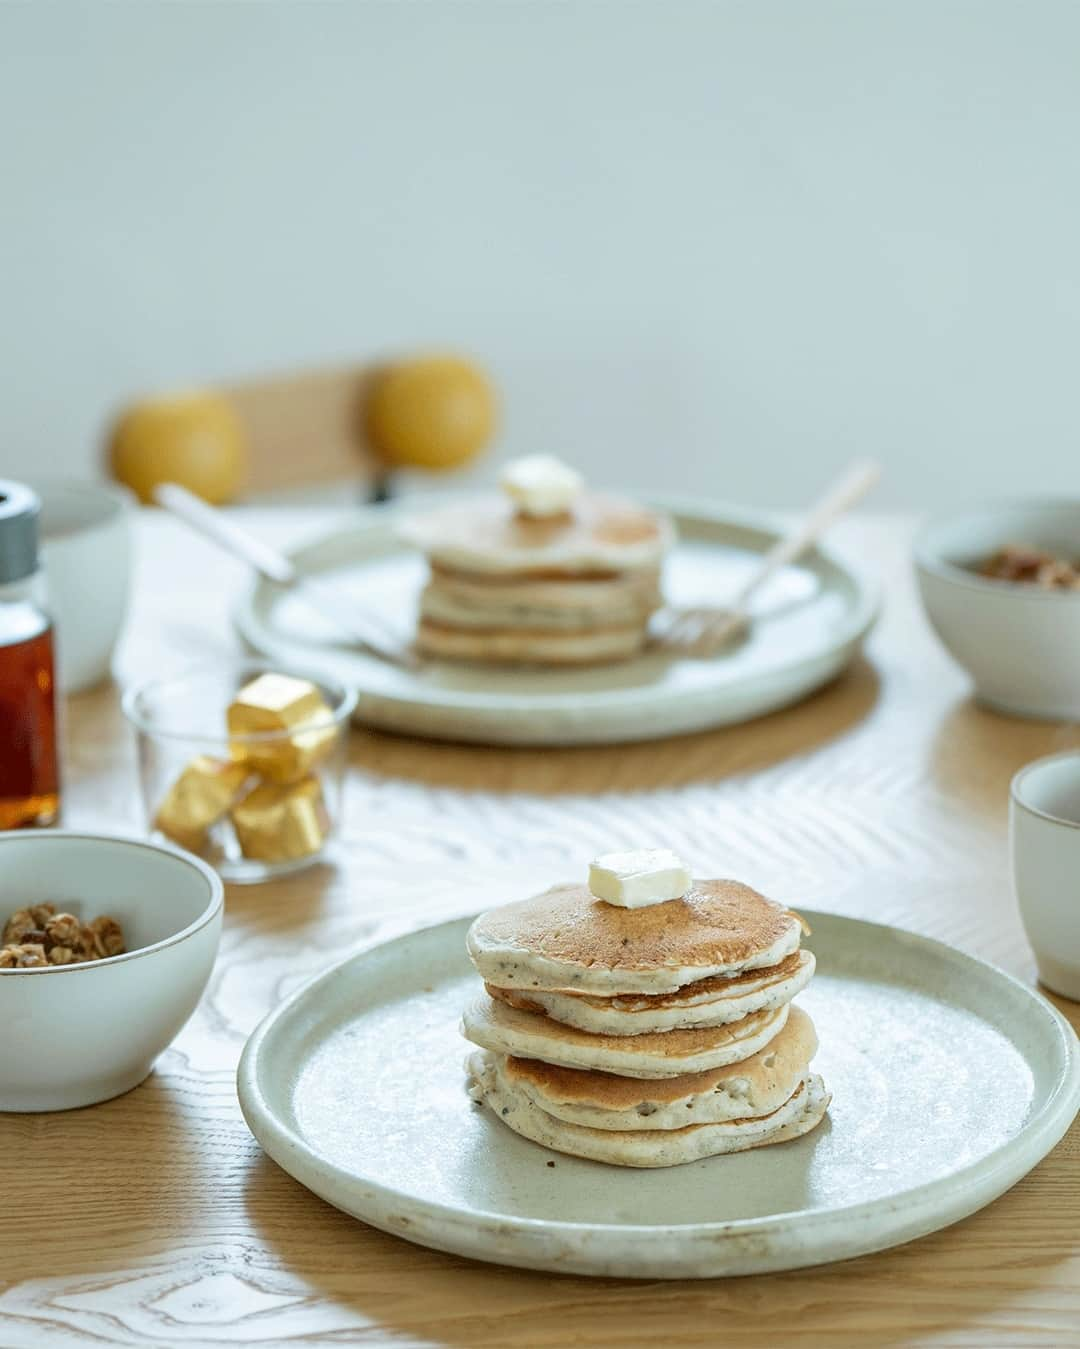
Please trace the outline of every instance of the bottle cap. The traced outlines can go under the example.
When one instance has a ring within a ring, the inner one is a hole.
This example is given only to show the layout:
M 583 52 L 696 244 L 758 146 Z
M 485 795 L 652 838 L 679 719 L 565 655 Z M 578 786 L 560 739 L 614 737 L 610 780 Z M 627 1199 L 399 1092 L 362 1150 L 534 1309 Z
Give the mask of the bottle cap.
M 38 569 L 38 526 L 40 510 L 40 499 L 27 485 L 13 481 L 0 479 L 0 586 L 13 583 L 33 574 Z

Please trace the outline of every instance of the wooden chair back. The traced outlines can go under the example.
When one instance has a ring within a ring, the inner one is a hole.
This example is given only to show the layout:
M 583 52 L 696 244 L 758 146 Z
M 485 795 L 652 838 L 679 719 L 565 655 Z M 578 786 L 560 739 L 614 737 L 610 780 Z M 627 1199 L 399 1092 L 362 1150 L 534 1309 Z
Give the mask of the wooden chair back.
M 232 402 L 248 429 L 250 438 L 250 463 L 246 491 L 250 493 L 281 491 L 330 481 L 374 477 L 374 460 L 364 440 L 361 410 L 375 367 L 368 365 L 356 365 L 227 384 L 219 389 Z

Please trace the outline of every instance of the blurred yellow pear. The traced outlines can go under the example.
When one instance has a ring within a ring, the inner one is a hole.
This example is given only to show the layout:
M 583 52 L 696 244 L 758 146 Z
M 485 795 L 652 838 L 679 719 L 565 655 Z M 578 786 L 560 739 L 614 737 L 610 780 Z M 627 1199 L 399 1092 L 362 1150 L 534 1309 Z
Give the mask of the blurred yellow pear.
M 476 456 L 491 438 L 496 420 L 496 400 L 493 388 L 483 371 L 462 358 L 445 355 L 414 358 L 389 365 L 375 376 L 366 406 L 365 425 L 369 444 L 388 465 L 438 471 L 456 468 Z
M 162 482 L 175 481 L 213 505 L 234 499 L 244 482 L 248 461 L 247 435 L 239 418 L 228 400 L 214 393 L 201 392 L 149 400 L 133 405 L 120 416 L 110 442 L 111 469 L 115 478 L 135 492 L 143 503 L 152 502 L 154 488 Z

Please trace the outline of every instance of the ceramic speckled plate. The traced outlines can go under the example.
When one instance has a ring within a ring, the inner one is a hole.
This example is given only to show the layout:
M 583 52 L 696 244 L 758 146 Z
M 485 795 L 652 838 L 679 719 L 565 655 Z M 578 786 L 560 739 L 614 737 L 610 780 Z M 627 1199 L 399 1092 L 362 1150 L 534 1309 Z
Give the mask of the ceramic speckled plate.
M 252 1132 L 274 1160 L 322 1198 L 373 1225 L 426 1246 L 509 1265 L 610 1276 L 705 1277 L 795 1268 L 878 1250 L 937 1230 L 983 1207 L 1016 1182 L 1058 1142 L 1080 1107 L 1080 1063 L 1076 1036 L 1046 1000 L 995 968 L 937 942 L 888 927 L 822 914 L 809 914 L 819 972 L 799 1001 L 815 1018 L 822 1047 L 815 1063 L 834 1095 L 823 1126 L 799 1141 L 665 1170 L 626 1170 L 570 1158 L 521 1139 L 466 1097 L 458 1010 L 480 984 L 463 951 L 467 919 L 423 930 L 360 953 L 299 991 L 259 1026 L 244 1051 L 238 1077 L 240 1102 Z
M 247 644 L 269 659 L 324 672 L 358 689 L 357 721 L 383 729 L 433 737 L 487 743 L 546 745 L 604 743 L 649 739 L 747 720 L 799 700 L 839 673 L 855 654 L 874 618 L 877 598 L 871 589 L 826 552 L 818 550 L 776 576 L 755 601 L 755 623 L 747 640 L 708 660 L 673 659 L 654 653 L 626 662 L 577 671 L 503 670 L 436 661 L 410 672 L 335 643 L 333 631 L 298 598 L 265 581 L 256 581 L 234 610 L 235 625 Z M 358 613 L 372 611 L 408 640 L 415 627 L 416 602 L 425 574 L 425 561 L 396 541 L 394 523 L 400 511 L 418 509 L 410 503 L 359 510 L 355 527 L 318 538 L 291 555 L 300 570 L 332 579 L 344 597 L 351 597 Z M 675 605 L 723 604 L 778 536 L 765 516 L 727 508 L 679 507 L 657 502 L 673 512 L 680 540 L 665 564 L 665 593 Z

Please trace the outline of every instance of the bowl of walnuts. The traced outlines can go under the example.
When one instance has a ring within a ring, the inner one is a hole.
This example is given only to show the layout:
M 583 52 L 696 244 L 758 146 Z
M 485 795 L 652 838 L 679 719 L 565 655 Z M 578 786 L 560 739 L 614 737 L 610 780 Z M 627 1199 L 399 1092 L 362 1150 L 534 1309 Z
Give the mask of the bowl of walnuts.
M 1080 720 L 1080 501 L 1049 498 L 1008 501 L 953 510 L 924 525 L 914 544 L 915 569 L 925 613 L 944 646 L 973 679 L 975 696 L 987 706 L 1012 715 L 1067 721 Z
M 140 1083 L 192 1014 L 206 986 L 216 956 L 223 914 L 223 884 L 204 861 L 176 849 L 147 841 L 58 830 L 0 833 L 0 1019 L 8 1044 L 20 1044 L 25 1052 L 8 1055 L 0 1079 L 0 1111 L 48 1111 L 88 1105 L 117 1096 Z

